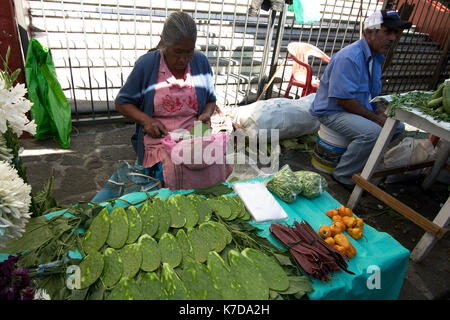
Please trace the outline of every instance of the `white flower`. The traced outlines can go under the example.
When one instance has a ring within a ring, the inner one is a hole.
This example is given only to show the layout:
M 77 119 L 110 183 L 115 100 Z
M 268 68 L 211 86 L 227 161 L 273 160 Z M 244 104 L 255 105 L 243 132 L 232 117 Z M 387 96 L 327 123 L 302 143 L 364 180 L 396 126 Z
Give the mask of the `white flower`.
M 3 247 L 9 238 L 19 238 L 25 230 L 25 226 L 31 215 L 29 209 L 31 201 L 31 187 L 22 180 L 15 169 L 5 161 L 0 161 L 0 247 Z
M 24 84 L 17 83 L 15 87 L 5 88 L 0 84 L 0 133 L 6 132 L 8 125 L 18 137 L 21 135 L 24 130 L 32 134 L 36 134 L 36 125 L 33 120 L 31 121 L 27 118 L 26 113 L 30 110 L 32 103 L 24 97 L 27 91 Z

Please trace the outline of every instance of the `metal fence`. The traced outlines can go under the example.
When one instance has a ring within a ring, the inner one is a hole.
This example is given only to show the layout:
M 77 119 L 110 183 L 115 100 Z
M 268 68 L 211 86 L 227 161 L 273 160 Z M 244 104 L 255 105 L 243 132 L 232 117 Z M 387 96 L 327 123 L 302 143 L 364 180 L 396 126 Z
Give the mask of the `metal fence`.
M 346 0 L 321 0 L 320 21 L 300 25 L 286 4 L 282 12 L 261 8 L 255 16 L 249 16 L 249 7 L 253 4 L 252 0 L 197 0 L 193 1 L 173 0 L 156 1 L 146 0 L 105 0 L 99 1 L 29 0 L 24 3 L 29 38 L 35 38 L 51 50 L 58 78 L 72 109 L 73 122 L 111 120 L 123 118 L 114 111 L 114 99 L 130 72 L 137 58 L 158 44 L 164 20 L 174 10 L 182 10 L 191 14 L 198 24 L 198 34 L 197 47 L 209 58 L 215 77 L 215 87 L 219 105 L 234 105 L 251 103 L 256 99 L 269 79 L 275 78 L 264 98 L 283 96 L 292 72 L 292 62 L 286 51 L 288 43 L 295 41 L 308 42 L 318 47 L 330 56 L 361 37 L 361 24 L 369 13 L 381 8 L 402 8 L 403 14 L 413 21 L 413 28 L 404 32 L 392 53 L 387 55 L 383 79 L 383 93 L 416 90 L 426 90 L 434 87 L 443 79 L 449 77 L 448 62 L 448 50 L 449 10 L 433 1 L 424 0 L 414 1 Z M 320 77 L 326 65 L 318 58 L 310 62 L 315 76 Z M 289 94 L 294 97 L 301 93 L 294 87 Z M 275 73 L 275 68 L 284 61 L 284 65 Z

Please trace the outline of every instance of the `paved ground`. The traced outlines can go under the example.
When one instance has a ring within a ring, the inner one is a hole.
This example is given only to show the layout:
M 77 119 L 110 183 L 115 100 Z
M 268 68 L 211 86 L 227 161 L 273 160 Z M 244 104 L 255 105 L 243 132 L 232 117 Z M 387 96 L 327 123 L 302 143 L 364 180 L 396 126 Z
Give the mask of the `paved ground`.
M 135 156 L 129 140 L 134 130 L 134 125 L 123 123 L 91 125 L 75 127 L 72 133 L 70 149 L 63 149 L 53 140 L 40 141 L 33 138 L 21 139 L 21 144 L 24 148 L 23 160 L 33 192 L 37 192 L 48 179 L 53 169 L 55 174 L 55 186 L 54 195 L 59 204 L 73 204 L 79 201 L 90 201 L 103 186 L 116 169 L 119 160 L 134 161 Z M 449 238 L 448 234 L 440 240 L 424 260 L 419 264 L 410 260 L 399 299 L 414 300 L 450 299 L 450 266 L 449 262 L 450 254 Z M 386 213 L 384 204 L 365 192 L 355 211 L 360 216 L 370 225 L 381 232 L 387 232 L 408 249 L 412 250 L 424 231 L 408 220 L 397 215 Z M 432 220 L 449 195 L 448 185 L 439 182 L 426 192 L 420 189 L 420 180 L 393 184 L 387 184 L 383 187 L 408 205 Z M 287 162 L 293 170 L 315 170 L 311 165 L 309 154 L 293 151 L 283 151 L 280 158 L 280 166 Z M 329 183 L 328 192 L 343 205 L 347 202 L 350 192 L 332 180 L 329 175 L 323 174 Z

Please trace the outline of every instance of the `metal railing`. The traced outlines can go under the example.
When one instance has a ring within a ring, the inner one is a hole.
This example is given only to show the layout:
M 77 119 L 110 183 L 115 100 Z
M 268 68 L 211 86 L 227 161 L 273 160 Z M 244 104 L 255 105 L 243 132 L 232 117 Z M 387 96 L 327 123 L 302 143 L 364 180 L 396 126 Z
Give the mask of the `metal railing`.
M 269 77 L 274 76 L 273 88 L 266 94 L 266 98 L 283 96 L 292 71 L 292 61 L 289 57 L 286 49 L 289 42 L 300 41 L 313 44 L 331 56 L 345 46 L 359 39 L 362 33 L 361 22 L 373 11 L 384 7 L 397 9 L 406 1 L 354 0 L 321 0 L 321 20 L 307 24 L 298 24 L 294 14 L 285 7 L 285 12 L 260 9 L 256 16 L 249 16 L 250 0 L 197 0 L 193 1 L 173 0 L 156 1 L 146 0 L 85 0 L 29 0 L 23 5 L 28 5 L 29 37 L 37 39 L 51 50 L 58 78 L 72 109 L 73 122 L 112 120 L 123 118 L 114 111 L 114 99 L 130 72 L 137 58 L 158 44 L 164 20 L 172 11 L 181 9 L 191 14 L 198 26 L 197 47 L 209 58 L 215 77 L 215 87 L 219 105 L 234 105 L 250 103 L 255 100 Z M 431 88 L 444 78 L 448 78 L 449 72 L 446 62 L 448 58 L 448 36 L 449 14 L 440 14 L 433 1 L 414 1 L 425 5 L 415 5 L 410 15 L 410 22 L 414 18 L 417 23 L 410 30 L 405 31 L 385 69 L 383 80 L 383 93 Z M 320 77 L 326 66 L 321 59 L 313 59 L 311 63 L 315 77 Z M 277 74 L 270 74 L 282 61 L 287 61 Z M 290 93 L 293 98 L 301 92 L 293 88 Z M 434 29 L 444 30 L 435 34 Z

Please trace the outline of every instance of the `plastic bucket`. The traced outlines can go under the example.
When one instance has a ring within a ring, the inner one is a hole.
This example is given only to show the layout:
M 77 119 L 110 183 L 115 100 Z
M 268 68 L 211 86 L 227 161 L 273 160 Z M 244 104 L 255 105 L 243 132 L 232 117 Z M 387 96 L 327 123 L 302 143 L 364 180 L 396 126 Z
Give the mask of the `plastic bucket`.
M 319 170 L 327 173 L 331 173 L 337 165 L 342 155 L 346 150 L 349 143 L 348 139 L 334 131 L 321 124 L 319 129 L 316 143 L 312 157 L 312 164 L 315 168 Z

